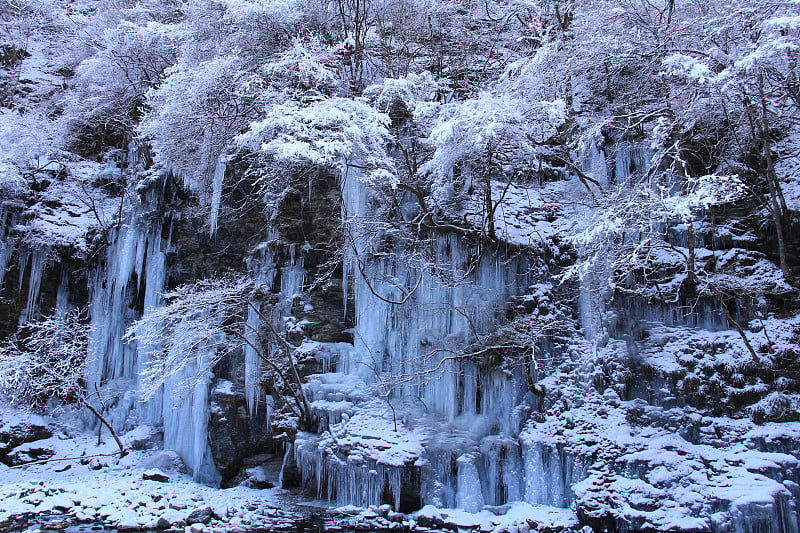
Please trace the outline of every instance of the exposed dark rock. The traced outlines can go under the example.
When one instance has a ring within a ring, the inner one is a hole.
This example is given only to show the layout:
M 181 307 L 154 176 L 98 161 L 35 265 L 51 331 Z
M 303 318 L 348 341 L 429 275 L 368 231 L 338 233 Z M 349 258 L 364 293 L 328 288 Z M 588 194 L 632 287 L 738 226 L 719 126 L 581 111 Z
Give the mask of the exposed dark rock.
M 164 483 L 170 482 L 170 478 L 162 472 L 155 470 L 148 470 L 143 473 L 143 480 L 149 480 Z
M 14 450 L 23 445 L 50 438 L 53 434 L 51 430 L 45 426 L 35 422 L 22 422 L 11 425 L 0 426 L 0 462 L 9 466 L 17 465 L 47 458 L 53 455 L 52 449 L 28 447 L 24 450 Z
M 13 449 L 23 444 L 45 439 L 52 437 L 53 433 L 50 429 L 42 425 L 35 423 L 20 423 L 9 426 L 4 426 L 0 428 L 0 454 L 7 453 Z
M 9 466 L 16 466 L 33 462 L 45 460 L 55 455 L 55 453 L 52 449 L 44 447 L 26 447 L 25 449 L 12 451 L 4 458 L 3 462 Z
M 192 511 L 187 517 L 186 522 L 190 524 L 194 524 L 199 523 L 206 524 L 210 523 L 214 516 L 213 510 L 209 507 L 204 507 L 202 508 L 198 508 Z
M 262 404 L 258 412 L 251 415 L 248 411 L 245 396 L 240 392 L 231 392 L 219 386 L 213 391 L 211 399 L 212 405 L 209 423 L 209 439 L 215 463 L 222 476 L 222 484 L 225 488 L 236 484 L 235 479 L 244 465 L 245 457 L 274 452 L 275 443 L 271 437 L 266 417 L 266 406 Z

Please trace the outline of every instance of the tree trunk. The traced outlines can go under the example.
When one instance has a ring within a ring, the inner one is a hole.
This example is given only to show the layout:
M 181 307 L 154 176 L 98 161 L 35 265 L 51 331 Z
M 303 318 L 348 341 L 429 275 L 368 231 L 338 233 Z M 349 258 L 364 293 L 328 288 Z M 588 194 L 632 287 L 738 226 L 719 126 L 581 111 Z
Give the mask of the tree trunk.
M 745 332 L 739 323 L 735 320 L 734 320 L 722 295 L 718 295 L 718 300 L 725 314 L 727 320 L 735 329 L 739 335 L 748 351 L 756 364 L 760 364 L 761 360 L 747 337 Z
M 103 415 L 87 401 L 84 399 L 83 404 L 93 415 L 97 417 L 101 424 L 106 426 L 119 448 L 119 454 L 120 458 L 125 457 L 128 453 L 118 435 L 113 427 Z
M 759 84 L 760 112 L 760 128 L 766 176 L 769 187 L 770 205 L 776 232 L 780 267 L 787 282 L 791 282 L 791 276 L 786 257 L 783 222 L 785 210 L 781 205 L 782 193 L 775 169 L 771 148 L 771 141 L 766 96 L 764 92 L 764 86 L 763 73 L 759 72 L 758 80 Z
M 493 151 L 490 146 L 487 150 L 487 170 L 484 179 L 484 200 L 486 216 L 486 234 L 489 240 L 493 242 L 497 241 L 495 227 L 495 216 L 492 195 L 492 175 Z

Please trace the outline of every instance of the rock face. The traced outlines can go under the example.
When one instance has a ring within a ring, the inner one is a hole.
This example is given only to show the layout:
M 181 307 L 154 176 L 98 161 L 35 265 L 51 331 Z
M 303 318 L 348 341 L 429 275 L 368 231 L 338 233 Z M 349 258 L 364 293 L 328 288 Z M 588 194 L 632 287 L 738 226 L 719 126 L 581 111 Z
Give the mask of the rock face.
M 222 476 L 222 487 L 231 486 L 243 481 L 241 471 L 247 468 L 246 461 L 249 457 L 274 456 L 277 447 L 282 445 L 273 440 L 267 416 L 267 406 L 262 403 L 258 412 L 249 414 L 244 393 L 234 392 L 229 388 L 218 387 L 212 391 L 209 425 L 209 439 L 214 461 Z
M 273 432 L 269 415 L 282 407 L 274 383 L 248 382 L 247 354 L 241 349 L 228 354 L 214 368 L 208 383 L 208 413 L 196 408 L 223 488 L 242 484 L 254 488 L 297 485 L 316 477 L 323 496 L 363 506 L 385 504 L 411 512 L 429 503 L 477 511 L 519 500 L 563 509 L 576 508 L 584 524 L 610 530 L 655 524 L 667 531 L 687 522 L 697 531 L 748 523 L 753 531 L 773 521 L 790 522 L 798 515 L 797 440 L 778 431 L 756 437 L 746 424 L 723 419 L 742 415 L 759 398 L 769 399 L 749 411 L 757 424 L 797 421 L 789 395 L 798 393 L 796 335 L 788 330 L 774 337 L 787 361 L 769 369 L 737 362 L 747 358 L 737 334 L 721 331 L 728 326 L 720 309 L 703 300 L 691 313 L 692 322 L 666 321 L 677 309 L 620 297 L 604 301 L 602 336 L 589 339 L 589 326 L 571 301 L 580 287 L 553 288 L 552 272 L 575 258 L 487 245 L 445 232 L 430 237 L 426 268 L 398 261 L 399 252 L 383 241 L 368 265 L 389 290 L 414 279 L 425 280 L 406 306 L 383 300 L 362 284 L 358 312 L 352 286 L 364 281 L 342 266 L 341 201 L 336 177 L 321 171 L 312 177 L 296 178 L 269 222 L 251 185 L 241 179 L 225 191 L 225 221 L 212 237 L 195 201 L 170 180 L 164 181 L 160 205 L 147 215 L 165 220 L 165 289 L 234 271 L 258 270 L 257 252 L 268 250 L 267 292 L 276 302 L 272 326 L 285 334 L 288 350 L 297 349 L 300 374 L 305 381 L 317 432 L 301 434 L 296 426 Z M 408 386 L 380 382 L 368 391 L 362 371 L 400 375 L 415 354 L 460 353 L 475 327 L 482 346 L 468 347 L 487 357 L 463 358 L 428 382 Z M 510 346 L 490 330 L 515 315 L 557 318 L 563 328 L 532 350 L 542 361 L 515 357 L 513 336 Z M 46 457 L 53 452 L 34 442 L 51 436 L 46 427 L 33 423 L 4 426 L 0 433 L 0 460 L 11 465 Z M 663 510 L 662 500 L 679 501 L 691 490 L 683 473 L 688 465 L 707 476 L 696 505 Z M 128 319 L 145 310 L 146 288 L 139 273 L 123 310 Z M 734 493 L 725 483 L 737 476 L 764 490 L 770 501 L 747 500 L 748 492 Z M 186 524 L 207 524 L 214 519 L 205 508 L 192 511 Z M 12 288 L 32 276 L 30 267 L 9 274 Z M 57 285 L 43 284 L 42 302 L 56 301 Z M 133 442 L 132 448 L 149 449 L 158 444 L 158 436 Z M 421 400 L 425 405 L 397 411 L 402 399 Z M 717 453 L 740 439 L 748 449 Z M 8 313 L 7 327 L 19 318 L 20 305 Z M 170 477 L 146 472 L 143 479 L 164 482 Z M 761 442 L 777 440 L 786 444 L 774 450 Z M 258 389 L 255 404 L 247 393 L 248 385 Z M 773 347 L 759 344 L 765 357 Z M 435 525 L 458 528 L 455 521 Z M 129 407 L 135 393 L 126 391 Z M 362 359 L 352 358 L 357 345 Z M 748 316 L 743 306 L 736 317 Z
M 293 192 L 286 196 L 277 214 L 274 224 L 285 244 L 284 253 L 292 246 L 301 247 L 303 251 L 303 265 L 306 271 L 306 283 L 314 287 L 309 291 L 310 305 L 294 305 L 291 313 L 302 323 L 304 336 L 318 342 L 352 342 L 352 335 L 344 330 L 352 326 L 352 315 L 345 316 L 344 294 L 342 282 L 342 265 L 338 262 L 331 263 L 344 246 L 341 222 L 341 205 L 342 199 L 337 176 L 321 171 L 312 180 L 297 181 Z M 288 258 L 284 257 L 277 261 L 284 262 Z

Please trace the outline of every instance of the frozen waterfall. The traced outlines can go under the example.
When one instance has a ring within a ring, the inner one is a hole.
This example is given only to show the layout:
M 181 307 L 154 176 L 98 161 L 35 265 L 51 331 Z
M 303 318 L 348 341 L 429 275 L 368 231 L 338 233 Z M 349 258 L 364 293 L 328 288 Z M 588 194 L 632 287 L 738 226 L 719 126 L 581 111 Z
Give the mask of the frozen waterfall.
M 397 428 L 397 439 L 409 442 L 422 438 L 417 455 L 363 450 L 352 454 L 336 446 L 338 432 L 364 432 L 353 419 L 341 414 L 341 406 L 360 401 L 328 391 L 321 404 L 337 412 L 322 418 L 342 421 L 318 438 L 304 434 L 294 452 L 305 480 L 315 480 L 318 491 L 342 504 L 366 505 L 389 502 L 397 508 L 411 478 L 416 478 L 419 502 L 476 510 L 487 504 L 500 504 L 521 496 L 521 455 L 515 439 L 521 422 L 512 412 L 524 395 L 525 372 L 510 373 L 488 368 L 460 355 L 471 343 L 479 342 L 502 321 L 509 300 L 526 289 L 531 280 L 526 259 L 497 249 L 476 247 L 458 235 L 445 233 L 433 236 L 429 258 L 421 259 L 412 250 L 384 253 L 380 248 L 380 236 L 373 231 L 368 207 L 369 191 L 352 167 L 342 182 L 344 210 L 352 238 L 345 260 L 345 278 L 355 306 L 354 348 L 344 353 L 336 367 L 352 379 L 357 378 L 401 409 L 418 410 Z M 452 436 L 446 439 L 429 439 L 440 431 Z M 352 387 L 349 379 L 337 378 L 344 387 Z

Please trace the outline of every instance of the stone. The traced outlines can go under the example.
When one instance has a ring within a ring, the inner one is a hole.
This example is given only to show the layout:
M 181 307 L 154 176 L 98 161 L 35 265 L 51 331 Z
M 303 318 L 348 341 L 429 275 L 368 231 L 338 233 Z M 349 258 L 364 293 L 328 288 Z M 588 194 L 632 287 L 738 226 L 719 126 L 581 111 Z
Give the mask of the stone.
M 178 527 L 182 527 L 185 523 L 185 514 L 178 510 L 174 509 L 168 509 L 160 516 L 158 520 L 159 528 L 168 528 L 174 526 Z
M 142 476 L 144 480 L 157 481 L 155 482 L 166 483 L 170 481 L 170 478 L 165 474 L 159 470 L 155 469 L 151 469 L 145 471 Z
M 155 469 L 161 470 L 163 472 L 174 472 L 189 473 L 189 472 L 179 455 L 175 452 L 170 450 L 166 450 L 162 451 L 158 451 L 148 454 L 148 457 L 143 461 L 142 466 L 148 470 Z
M 54 435 L 51 430 L 45 426 L 35 422 L 30 423 L 20 423 L 9 426 L 4 426 L 0 427 L 0 455 L 1 457 L 20 445 L 50 438 Z
M 44 528 L 48 530 L 56 530 L 58 531 L 65 530 L 72 525 L 71 521 L 67 519 L 55 518 L 50 520 L 45 524 Z
M 194 509 L 187 517 L 186 522 L 190 524 L 198 524 L 196 523 L 206 524 L 210 523 L 214 515 L 212 508 L 207 506 Z
M 74 506 L 74 502 L 71 498 L 64 494 L 57 494 L 49 498 L 50 504 L 53 509 L 64 512 L 70 510 Z
M 45 460 L 55 455 L 55 453 L 52 449 L 44 447 L 38 447 L 24 446 L 23 448 L 14 450 L 5 457 L 3 462 L 9 466 L 15 466 Z

